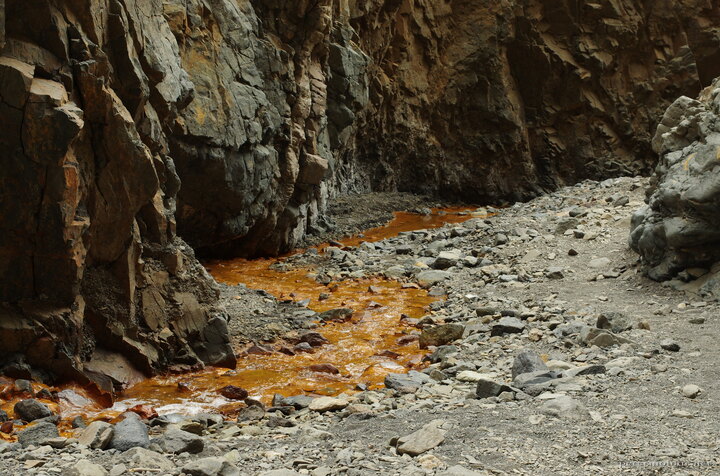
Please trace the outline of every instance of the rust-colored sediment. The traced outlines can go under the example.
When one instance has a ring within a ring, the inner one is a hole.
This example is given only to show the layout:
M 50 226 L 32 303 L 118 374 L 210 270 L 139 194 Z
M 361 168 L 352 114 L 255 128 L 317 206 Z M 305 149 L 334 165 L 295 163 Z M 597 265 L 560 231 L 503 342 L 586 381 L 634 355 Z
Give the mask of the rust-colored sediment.
M 426 291 L 377 277 L 322 285 L 315 280 L 312 270 L 302 269 L 281 272 L 270 269 L 275 259 L 237 260 L 209 263 L 207 268 L 217 280 L 229 284 L 245 283 L 249 288 L 265 290 L 280 299 L 310 300 L 309 308 L 319 312 L 342 307 L 354 309 L 350 322 L 321 324 L 317 330 L 328 340 L 328 344 L 314 349 L 311 353 L 284 354 L 276 351 L 269 354 L 249 354 L 241 358 L 236 370 L 209 368 L 198 372 L 150 378 L 124 391 L 111 409 L 103 409 L 89 398 L 89 392 L 77 387 L 65 388 L 65 397 L 73 397 L 74 403 L 63 397 L 59 403 L 47 402 L 66 419 L 80 414 L 86 418 L 110 420 L 129 408 L 139 404 L 151 405 L 161 413 L 214 411 L 231 414 L 244 404 L 230 401 L 219 395 L 218 389 L 230 385 L 242 387 L 253 397 L 269 402 L 275 393 L 287 396 L 302 394 L 331 395 L 354 390 L 360 384 L 373 388 L 380 387 L 387 373 L 399 373 L 420 367 L 424 352 L 409 335 L 418 332 L 400 316 L 418 318 L 425 314 L 428 306 L 433 300 Z M 355 246 L 364 241 L 379 241 L 405 231 L 439 227 L 448 223 L 460 223 L 472 217 L 465 208 L 435 210 L 431 216 L 397 212 L 390 225 L 369 230 L 362 235 L 342 240 L 344 246 Z M 340 370 L 338 374 L 312 371 L 310 365 L 329 364 Z M 14 399 L 3 403 L 0 407 L 13 417 Z M 279 343 L 268 346 L 274 350 L 283 345 Z M 322 293 L 329 295 L 328 299 L 318 299 Z

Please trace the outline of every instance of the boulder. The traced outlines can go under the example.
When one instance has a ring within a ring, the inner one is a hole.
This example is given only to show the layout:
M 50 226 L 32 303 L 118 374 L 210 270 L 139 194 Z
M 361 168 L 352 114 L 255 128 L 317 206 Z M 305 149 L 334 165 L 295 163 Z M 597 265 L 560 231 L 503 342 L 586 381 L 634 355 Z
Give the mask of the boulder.
M 114 426 L 114 432 L 109 444 L 108 448 L 116 449 L 122 452 L 134 448 L 147 448 L 150 444 L 147 426 L 143 423 L 138 415 L 134 413 L 125 413 L 124 418 Z
M 15 414 L 24 421 L 30 422 L 52 416 L 53 414 L 49 407 L 38 400 L 32 399 L 26 399 L 15 404 L 14 409 Z

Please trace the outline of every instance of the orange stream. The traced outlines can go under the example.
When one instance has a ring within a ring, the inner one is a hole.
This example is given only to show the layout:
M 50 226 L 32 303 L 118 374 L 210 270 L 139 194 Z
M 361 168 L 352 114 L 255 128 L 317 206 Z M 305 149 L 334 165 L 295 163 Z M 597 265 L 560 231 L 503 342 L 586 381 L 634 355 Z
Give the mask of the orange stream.
M 245 405 L 240 402 L 233 402 L 218 394 L 218 389 L 230 384 L 242 387 L 253 397 L 269 403 L 274 393 L 290 396 L 302 394 L 333 395 L 354 390 L 359 383 L 378 389 L 388 373 L 401 373 L 420 366 L 424 352 L 408 334 L 417 334 L 418 330 L 400 318 L 403 314 L 411 318 L 420 318 L 426 313 L 428 305 L 435 300 L 423 290 L 379 277 L 336 282 L 326 286 L 315 281 L 312 270 L 302 269 L 280 272 L 269 269 L 276 259 L 236 260 L 208 263 L 208 270 L 218 281 L 230 284 L 242 283 L 253 289 L 262 289 L 281 299 L 310 300 L 309 308 L 319 312 L 342 307 L 354 309 L 354 313 L 349 322 L 319 324 L 317 330 L 330 342 L 307 353 L 298 353 L 293 356 L 275 351 L 267 355 L 249 354 L 241 356 L 236 370 L 208 368 L 198 372 L 150 378 L 120 393 L 113 408 L 103 410 L 100 405 L 89 400 L 80 400 L 88 395 L 82 388 L 68 387 L 78 399 L 74 404 L 63 398 L 53 407 L 66 419 L 80 414 L 89 419 L 112 419 L 129 408 L 139 404 L 154 406 L 160 414 L 176 412 L 185 414 L 206 411 L 219 411 L 229 416 Z M 426 216 L 409 213 L 396 213 L 395 218 L 389 225 L 368 230 L 364 235 L 342 240 L 345 246 L 355 246 L 364 241 L 376 241 L 395 236 L 400 232 L 439 227 L 449 223 L 460 223 L 473 217 L 466 208 L 439 209 Z M 339 370 L 339 374 L 316 372 L 308 368 L 315 364 L 331 364 Z M 17 399 L 3 400 L 0 395 L 0 408 L 12 415 L 12 407 Z M 265 346 L 274 349 L 293 346 L 281 342 Z M 321 292 L 330 295 L 326 300 L 318 300 Z M 36 391 L 43 387 L 34 383 Z M 180 382 L 185 388 L 181 391 L 178 386 Z

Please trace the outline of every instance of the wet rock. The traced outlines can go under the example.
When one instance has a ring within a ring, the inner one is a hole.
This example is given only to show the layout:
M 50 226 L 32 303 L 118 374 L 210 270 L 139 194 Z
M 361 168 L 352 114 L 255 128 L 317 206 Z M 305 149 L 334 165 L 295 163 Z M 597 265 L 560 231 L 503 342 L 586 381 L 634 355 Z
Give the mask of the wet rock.
M 14 411 L 17 416 L 25 421 L 30 422 L 52 416 L 53 414 L 49 407 L 38 400 L 32 399 L 25 400 L 22 400 L 15 404 Z
M 47 444 L 47 441 L 59 437 L 59 434 L 57 428 L 53 423 L 47 422 L 40 422 L 30 426 L 18 433 L 18 441 L 24 448 L 31 445 L 40 446 Z
M 452 343 L 454 341 L 462 338 L 465 329 L 463 325 L 457 324 L 447 324 L 423 329 L 420 335 L 419 342 L 420 348 L 426 348 L 432 346 L 440 346 Z
M 504 334 L 521 333 L 523 332 L 526 326 L 525 322 L 524 322 L 517 318 L 513 317 L 503 317 L 491 324 L 491 336 L 499 336 Z
M 411 456 L 417 456 L 430 450 L 438 446 L 444 441 L 447 431 L 442 428 L 445 422 L 441 420 L 434 420 L 423 427 L 419 430 L 406 436 L 399 438 L 396 443 L 396 449 L 398 454 L 407 454 Z
M 9 421 L 9 417 L 7 413 L 5 411 L 1 410 L 0 411 L 0 423 L 3 423 Z
M 331 364 L 314 364 L 310 366 L 309 365 L 308 369 L 314 372 L 324 373 L 334 375 L 340 374 L 340 370 L 336 367 Z
M 240 387 L 232 385 L 228 385 L 218 390 L 219 394 L 231 400 L 244 400 L 249 396 L 248 392 L 244 389 Z
M 186 453 L 194 454 L 202 452 L 204 448 L 204 441 L 202 437 L 176 428 L 170 428 L 158 439 L 154 440 L 165 453 L 171 453 L 175 454 Z
M 547 371 L 548 367 L 538 353 L 529 349 L 524 349 L 515 356 L 512 367 L 512 378 L 515 379 L 518 375 L 532 372 L 543 371 Z
M 237 467 L 221 458 L 212 457 L 208 457 L 189 462 L 182 467 L 183 472 L 190 476 L 241 476 L 240 470 Z
M 306 343 L 312 347 L 319 347 L 328 343 L 328 340 L 319 333 L 317 332 L 307 332 L 300 336 L 300 343 Z
M 84 429 L 78 439 L 78 443 L 93 449 L 105 449 L 109 444 L 112 439 L 115 430 L 111 424 L 101 421 L 94 421 Z
M 322 321 L 331 321 L 342 322 L 347 320 L 351 318 L 354 312 L 352 309 L 344 308 L 339 308 L 326 311 L 318 314 L 317 318 Z
M 150 443 L 147 426 L 143 423 L 138 415 L 134 413 L 124 413 L 124 419 L 114 425 L 114 432 L 108 447 L 114 449 L 121 451 L 126 451 L 133 448 L 147 448 Z
M 107 476 L 108 472 L 101 466 L 97 464 L 91 462 L 87 460 L 80 460 L 73 466 L 69 468 L 65 474 L 69 476 Z

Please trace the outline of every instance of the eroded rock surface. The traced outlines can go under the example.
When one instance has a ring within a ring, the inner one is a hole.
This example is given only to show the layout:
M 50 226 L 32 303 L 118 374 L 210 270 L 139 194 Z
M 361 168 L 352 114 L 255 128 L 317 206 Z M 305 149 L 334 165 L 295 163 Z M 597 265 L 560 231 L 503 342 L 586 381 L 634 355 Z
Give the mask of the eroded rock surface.
M 720 82 L 716 81 L 711 87 L 705 89 L 697 100 L 684 96 L 675 101 L 665 113 L 653 141 L 654 149 L 661 157 L 648 193 L 647 204 L 636 212 L 633 218 L 630 244 L 640 255 L 650 277 L 657 280 L 668 279 L 689 268 L 705 268 L 694 276 L 687 275 L 688 280 L 707 272 L 712 265 L 720 259 L 720 166 L 718 159 L 720 155 Z

